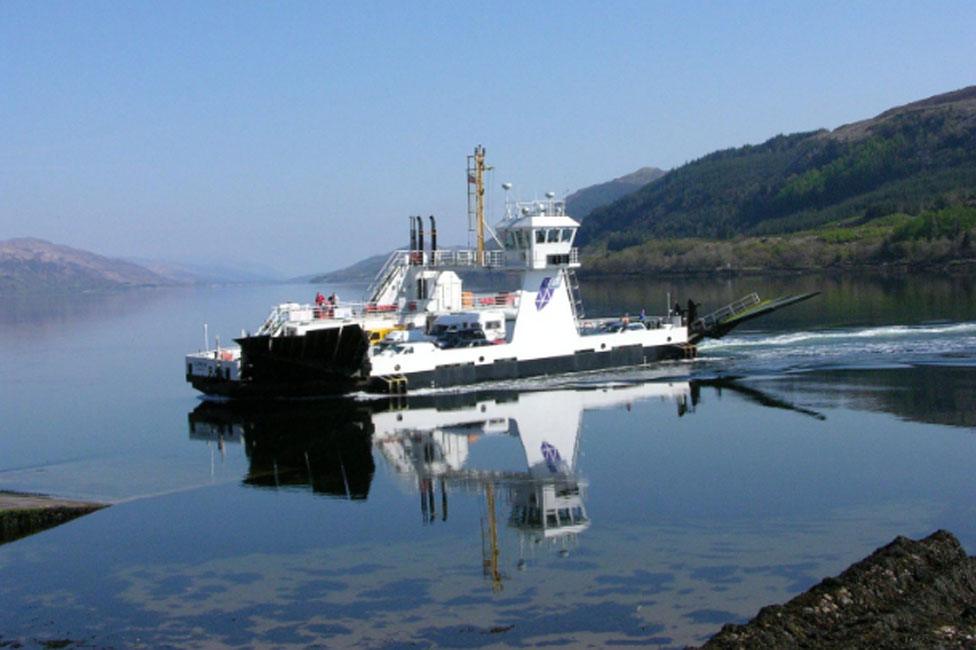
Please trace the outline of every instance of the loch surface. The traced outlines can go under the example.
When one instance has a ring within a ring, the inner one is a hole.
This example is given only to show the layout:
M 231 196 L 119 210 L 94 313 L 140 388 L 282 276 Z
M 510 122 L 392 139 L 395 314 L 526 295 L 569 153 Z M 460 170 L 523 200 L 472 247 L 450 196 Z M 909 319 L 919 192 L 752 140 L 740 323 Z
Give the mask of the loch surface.
M 708 311 L 756 289 L 764 298 L 816 290 L 822 295 L 701 346 L 699 359 L 619 372 L 547 378 L 461 390 L 422 392 L 403 399 L 333 399 L 250 409 L 202 402 L 184 382 L 182 354 L 203 347 L 203 322 L 226 343 L 243 328 L 254 329 L 275 302 L 311 299 L 315 286 L 277 285 L 140 290 L 114 294 L 5 301 L 0 324 L 0 489 L 110 502 L 112 507 L 0 548 L 0 643 L 68 640 L 87 646 L 160 647 L 321 646 L 444 647 L 639 645 L 674 647 L 700 643 L 727 622 L 748 620 L 764 605 L 787 600 L 899 535 L 921 537 L 940 527 L 953 531 L 972 555 L 976 539 L 976 280 L 963 277 L 802 277 L 583 282 L 588 316 L 657 314 L 671 301 L 692 298 Z M 341 297 L 354 297 L 363 287 L 336 287 Z

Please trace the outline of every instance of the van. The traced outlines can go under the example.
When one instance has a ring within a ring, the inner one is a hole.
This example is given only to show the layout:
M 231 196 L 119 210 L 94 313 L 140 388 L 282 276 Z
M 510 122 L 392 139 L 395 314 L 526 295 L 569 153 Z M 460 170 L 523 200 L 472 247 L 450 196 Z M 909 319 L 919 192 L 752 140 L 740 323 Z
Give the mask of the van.
M 437 316 L 431 324 L 429 332 L 432 336 L 439 338 L 453 337 L 480 338 L 476 333 L 483 335 L 484 339 L 492 343 L 504 342 L 506 337 L 505 316 L 501 310 L 484 310 L 480 311 L 454 312 Z

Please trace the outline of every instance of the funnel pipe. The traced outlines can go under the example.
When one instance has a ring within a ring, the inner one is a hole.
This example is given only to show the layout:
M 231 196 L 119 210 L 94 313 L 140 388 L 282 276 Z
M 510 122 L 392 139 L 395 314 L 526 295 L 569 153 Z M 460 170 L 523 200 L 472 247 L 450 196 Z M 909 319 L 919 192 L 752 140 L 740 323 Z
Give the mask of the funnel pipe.
M 419 263 L 423 266 L 424 246 L 424 233 L 422 216 L 416 216 L 417 228 L 417 233 L 418 244 L 417 249 L 419 253 Z
M 415 217 L 411 216 L 409 217 L 410 223 L 410 259 L 412 259 L 417 246 L 416 228 L 416 224 Z
M 429 215 L 430 223 L 431 251 L 431 257 L 433 258 L 437 250 L 437 236 L 436 223 L 434 215 Z

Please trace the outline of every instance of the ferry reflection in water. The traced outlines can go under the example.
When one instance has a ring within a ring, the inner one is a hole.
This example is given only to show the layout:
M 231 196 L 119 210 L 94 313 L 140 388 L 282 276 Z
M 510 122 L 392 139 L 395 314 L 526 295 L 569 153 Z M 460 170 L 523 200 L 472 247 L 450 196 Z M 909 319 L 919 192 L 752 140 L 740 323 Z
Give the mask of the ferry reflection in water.
M 695 410 L 702 383 L 720 390 L 731 390 L 768 407 L 796 410 L 818 418 L 823 416 L 727 380 L 704 382 L 658 382 L 607 387 L 526 392 L 498 391 L 414 396 L 372 401 L 337 400 L 252 406 L 205 402 L 189 414 L 190 438 L 213 442 L 213 450 L 223 453 L 227 444 L 242 444 L 249 462 L 245 485 L 282 489 L 310 488 L 313 493 L 351 500 L 367 499 L 375 471 L 374 450 L 388 465 L 405 490 L 417 492 L 422 524 L 447 521 L 450 511 L 449 494 L 465 493 L 482 499 L 481 536 L 485 574 L 496 590 L 501 588 L 499 535 L 504 521 L 517 534 L 519 554 L 514 567 L 524 569 L 527 559 L 540 552 L 567 555 L 591 524 L 585 501 L 587 482 L 577 471 L 584 410 L 620 407 L 651 398 L 672 402 L 679 417 Z M 493 440 L 495 452 L 474 457 L 475 444 Z M 511 453 L 497 453 L 500 446 Z M 507 506 L 507 519 L 500 511 Z
M 268 404 L 244 408 L 227 404 L 204 402 L 189 414 L 190 439 L 212 441 L 219 453 L 224 454 L 226 444 L 243 444 L 250 468 L 243 482 L 247 485 L 274 488 L 296 488 L 310 487 L 314 493 L 352 500 L 367 499 L 375 469 L 371 445 L 371 423 L 369 411 L 354 402 L 332 401 L 318 404 Z

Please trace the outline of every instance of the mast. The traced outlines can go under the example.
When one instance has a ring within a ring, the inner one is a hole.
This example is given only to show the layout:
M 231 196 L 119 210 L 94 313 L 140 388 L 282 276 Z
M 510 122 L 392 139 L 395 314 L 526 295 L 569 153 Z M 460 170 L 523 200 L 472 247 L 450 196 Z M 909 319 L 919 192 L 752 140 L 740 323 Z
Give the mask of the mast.
M 468 196 L 469 230 L 476 230 L 476 249 L 477 261 L 478 265 L 484 265 L 485 240 L 484 236 L 485 226 L 484 203 L 484 173 L 486 169 L 485 162 L 485 148 L 478 144 L 473 155 L 468 155 Z
M 486 550 L 483 545 L 483 571 L 485 576 L 491 579 L 493 592 L 498 592 L 503 589 L 502 578 L 499 566 L 499 550 L 497 524 L 495 508 L 494 484 L 489 480 L 485 485 L 486 506 L 488 519 L 488 536 L 489 546 Z

